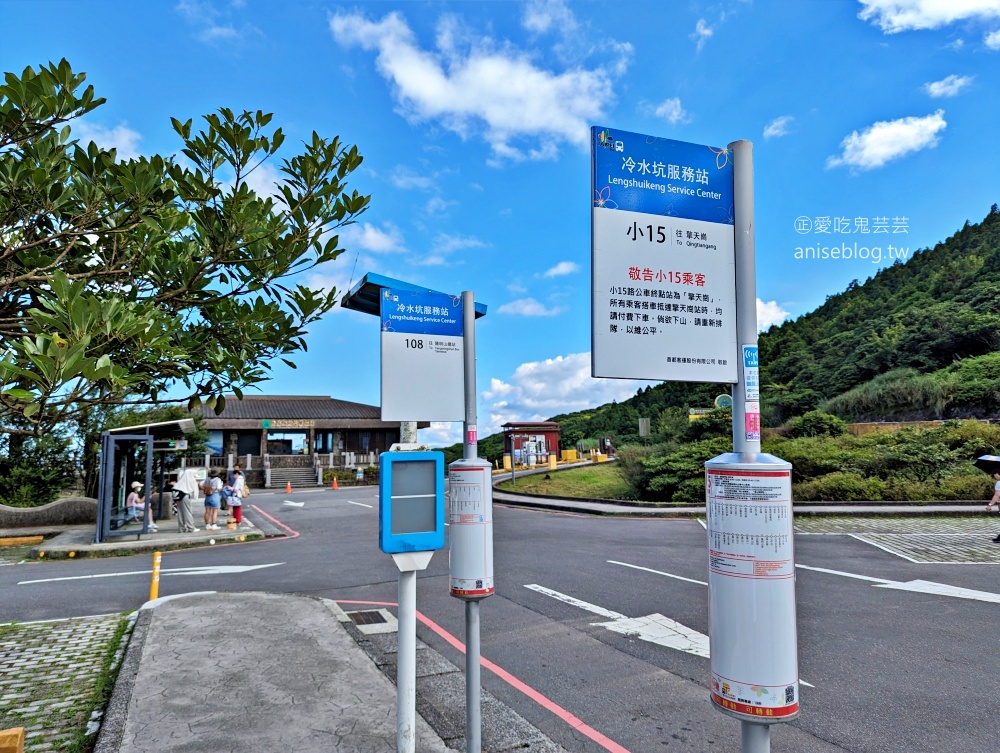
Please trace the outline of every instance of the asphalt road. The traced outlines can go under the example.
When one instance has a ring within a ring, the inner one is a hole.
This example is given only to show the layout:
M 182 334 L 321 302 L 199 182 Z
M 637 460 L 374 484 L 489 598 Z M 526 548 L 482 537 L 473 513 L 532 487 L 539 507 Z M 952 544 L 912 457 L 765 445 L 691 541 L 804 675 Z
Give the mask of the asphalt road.
M 658 613 L 701 633 L 708 633 L 705 531 L 697 521 L 591 517 L 496 507 L 495 513 L 496 595 L 481 604 L 482 655 L 630 752 L 739 750 L 739 723 L 711 708 L 707 698 L 708 659 L 610 630 L 598 609 L 636 618 Z M 797 592 L 800 678 L 814 686 L 802 688 L 802 716 L 773 730 L 772 751 L 879 753 L 996 753 L 1000 748 L 1000 720 L 995 711 L 1000 659 L 999 604 L 969 598 L 886 588 L 872 578 L 902 583 L 918 580 L 996 594 L 999 590 L 996 565 L 917 565 L 847 536 L 796 536 Z M 259 590 L 311 594 L 346 601 L 395 602 L 397 577 L 391 559 L 377 550 L 377 511 L 374 487 L 285 495 L 254 494 L 252 502 L 300 534 L 295 538 L 166 553 L 160 595 L 207 590 Z M 148 596 L 150 556 L 23 564 L 0 567 L 0 620 L 34 620 L 136 609 Z M 570 751 L 605 751 L 602 746 L 489 671 L 483 671 L 483 685 Z M 441 552 L 418 580 L 418 610 L 444 630 L 463 639 L 463 605 L 447 594 L 447 554 Z M 464 660 L 441 636 L 421 623 L 419 636 L 461 666 Z M 170 572 L 176 568 L 268 565 L 259 569 L 226 573 Z M 284 505 L 286 498 L 305 503 L 302 508 Z

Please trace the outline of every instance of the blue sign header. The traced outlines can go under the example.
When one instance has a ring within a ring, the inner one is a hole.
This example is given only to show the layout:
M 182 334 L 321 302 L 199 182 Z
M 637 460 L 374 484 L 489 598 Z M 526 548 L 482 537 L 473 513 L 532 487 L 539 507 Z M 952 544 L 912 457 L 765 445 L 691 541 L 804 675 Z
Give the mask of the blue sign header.
M 733 169 L 729 149 L 694 144 L 606 128 L 592 127 L 593 176 L 593 206 L 733 225 Z
M 455 336 L 461 337 L 463 333 L 463 317 L 461 296 L 452 296 L 447 294 L 384 288 L 381 292 L 381 331 L 386 332 L 432 335 Z

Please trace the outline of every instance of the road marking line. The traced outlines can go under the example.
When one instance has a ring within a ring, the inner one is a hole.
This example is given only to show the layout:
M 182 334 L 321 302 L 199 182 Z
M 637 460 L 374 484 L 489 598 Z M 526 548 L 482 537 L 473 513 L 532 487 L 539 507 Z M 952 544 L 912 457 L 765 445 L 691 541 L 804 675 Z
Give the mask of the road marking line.
M 592 623 L 628 637 L 635 637 L 662 646 L 709 659 L 709 637 L 701 633 L 658 613 L 654 613 L 645 617 L 620 619 L 605 623 Z
M 630 753 L 630 751 L 587 724 L 567 710 L 491 661 L 480 656 L 480 664 L 517 690 L 559 718 L 571 727 L 611 753 Z M 419 621 L 438 635 L 450 645 L 464 655 L 466 650 L 465 644 L 417 610 L 416 616 Z M 336 600 L 340 604 L 355 604 L 398 607 L 397 603 L 391 602 Z
M 691 583 L 700 585 L 707 586 L 707 582 L 692 579 L 677 575 L 672 574 L 657 570 L 640 566 L 618 561 L 608 560 L 608 563 L 648 572 Z
M 618 613 L 562 593 L 536 584 L 526 584 L 525 588 L 538 592 L 560 601 L 613 620 L 625 620 L 629 619 L 625 614 Z
M 708 587 L 708 583 L 671 574 L 653 569 L 617 561 L 608 560 L 607 562 L 643 571 L 700 585 Z M 661 645 L 668 645 L 668 647 L 675 648 L 679 650 L 685 651 L 687 650 L 674 645 L 670 645 L 638 634 L 639 637 Z M 671 620 L 669 621 L 678 626 L 685 631 L 689 631 L 698 635 L 702 635 L 688 628 L 681 623 L 677 623 Z M 658 618 L 665 620 L 670 619 L 658 614 L 648 616 L 650 618 L 636 618 L 639 620 Z M 710 657 L 708 645 L 708 639 L 706 635 L 704 647 L 705 652 L 704 656 L 708 658 Z M 799 678 L 799 684 L 815 689 L 815 686 Z M 611 626 L 613 622 L 602 625 L 614 630 Z M 698 655 L 702 655 L 691 649 L 688 653 L 692 653 Z M 651 629 L 654 634 L 659 628 L 655 627 Z
M 849 536 L 868 545 L 873 546 L 893 555 L 893 556 L 897 556 L 914 564 L 922 564 L 917 560 L 898 552 L 876 542 L 863 538 L 863 534 L 850 533 Z
M 986 602 L 1000 604 L 1000 594 L 981 591 L 921 580 L 915 580 L 907 582 L 888 582 L 874 587 L 953 597 Z
M 709 637 L 669 618 L 657 613 L 643 617 L 631 618 L 624 615 L 535 584 L 525 585 L 525 587 L 593 613 L 612 618 L 610 623 L 590 623 L 618 633 L 677 650 L 706 658 L 709 658 Z
M 921 580 L 914 580 L 906 582 L 900 582 L 822 568 L 811 567 L 803 565 L 795 565 L 799 568 L 873 582 L 877 584 L 874 587 L 967 599 L 1000 604 L 1000 594 L 970 589 L 939 583 Z
M 94 615 L 84 615 L 72 617 L 56 618 L 22 622 L 20 621 L 13 621 L 0 623 L 0 626 L 21 625 L 26 625 L 45 624 L 52 623 L 75 620 L 102 618 L 116 616 L 121 616 L 120 613 L 105 613 Z
M 838 575 L 851 578 L 883 584 L 892 583 L 893 581 L 840 571 L 829 569 L 809 566 L 801 564 L 796 564 L 795 567 L 807 570 L 824 573 Z
M 160 570 L 161 575 L 198 575 L 235 574 L 282 565 L 286 563 L 272 563 L 263 565 L 251 566 L 230 565 L 198 567 L 166 568 Z M 152 570 L 130 571 L 116 573 L 96 574 L 21 581 L 16 585 L 23 585 L 63 581 L 81 580 L 149 574 L 153 571 Z
M 283 503 L 284 506 L 287 506 L 301 508 L 305 506 L 305 502 L 298 502 L 290 500 L 285 500 Z
M 369 505 L 364 503 L 356 502 L 347 499 L 347 503 L 352 505 L 361 506 L 370 509 L 372 509 L 372 505 Z

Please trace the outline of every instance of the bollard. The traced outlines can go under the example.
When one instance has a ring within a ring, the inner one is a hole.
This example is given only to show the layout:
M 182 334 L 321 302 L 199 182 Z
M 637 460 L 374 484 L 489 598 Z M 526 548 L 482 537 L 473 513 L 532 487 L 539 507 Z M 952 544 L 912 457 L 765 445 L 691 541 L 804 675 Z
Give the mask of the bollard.
M 152 601 L 158 598 L 158 593 L 162 552 L 154 552 L 153 561 L 152 576 L 149 596 L 149 600 Z

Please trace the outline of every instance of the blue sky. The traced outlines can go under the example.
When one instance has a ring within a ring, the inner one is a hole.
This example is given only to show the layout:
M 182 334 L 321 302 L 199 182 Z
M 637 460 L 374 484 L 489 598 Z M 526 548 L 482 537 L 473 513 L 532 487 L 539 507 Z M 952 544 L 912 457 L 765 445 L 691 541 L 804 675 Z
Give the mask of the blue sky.
M 590 378 L 590 126 L 597 125 L 714 146 L 745 138 L 754 142 L 759 326 L 806 314 L 855 279 L 863 281 L 891 261 L 888 246 L 913 252 L 944 240 L 967 220 L 978 221 L 1000 197 L 1000 0 L 866 0 L 719 2 L 377 2 L 355 3 L 232 1 L 126 3 L 0 0 L 0 62 L 6 72 L 66 57 L 109 102 L 73 130 L 125 155 L 176 152 L 169 118 L 197 118 L 220 107 L 271 111 L 286 134 L 286 155 L 314 130 L 357 145 L 366 159 L 350 185 L 372 196 L 371 209 L 341 236 L 347 250 L 336 263 L 309 275 L 313 283 L 343 290 L 370 271 L 451 293 L 471 289 L 490 311 L 477 325 L 479 434 L 486 435 L 508 420 L 531 420 L 627 398 L 646 382 Z M 296 372 L 279 365 L 265 391 L 274 394 L 324 394 L 371 404 L 379 404 L 379 334 L 377 318 L 337 309 L 313 330 Z M 881 249 L 882 259 L 796 259 L 796 249 L 855 245 Z M 458 441 L 461 424 L 442 424 L 421 433 L 432 442 Z M 265 169 L 258 187 L 269 188 Z

